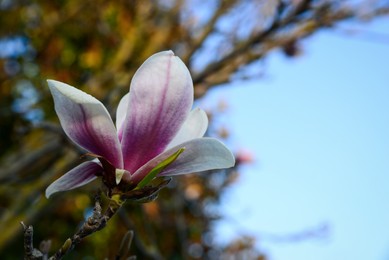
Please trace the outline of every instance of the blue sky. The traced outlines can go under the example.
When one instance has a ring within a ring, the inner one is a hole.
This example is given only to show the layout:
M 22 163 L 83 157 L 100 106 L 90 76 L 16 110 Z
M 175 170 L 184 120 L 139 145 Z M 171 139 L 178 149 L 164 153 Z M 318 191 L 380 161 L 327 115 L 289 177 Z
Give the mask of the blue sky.
M 353 37 L 329 30 L 321 32 L 303 41 L 303 55 L 296 59 L 287 59 L 279 52 L 275 52 L 266 59 L 266 77 L 260 80 L 240 81 L 211 92 L 204 102 L 226 98 L 230 108 L 225 118 L 233 136 L 233 144 L 252 151 L 256 158 L 255 163 L 245 167 L 239 180 L 224 196 L 222 210 L 226 218 L 217 225 L 218 241 L 222 243 L 238 235 L 249 234 L 257 237 L 257 245 L 274 260 L 312 259 L 389 259 L 389 36 L 389 19 L 379 19 L 372 23 L 356 26 L 370 31 L 386 33 L 388 38 L 380 38 L 365 34 Z M 279 242 L 272 240 L 270 234 L 284 236 L 317 227 L 327 223 L 329 228 L 326 236 L 295 242 Z M 342 26 L 355 28 L 355 24 L 346 23 Z

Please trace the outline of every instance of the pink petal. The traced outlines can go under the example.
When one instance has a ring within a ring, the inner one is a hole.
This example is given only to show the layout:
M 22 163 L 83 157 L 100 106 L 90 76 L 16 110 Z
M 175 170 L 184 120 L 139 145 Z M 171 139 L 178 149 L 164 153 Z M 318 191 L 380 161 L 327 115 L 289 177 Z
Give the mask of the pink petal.
M 208 118 L 206 114 L 202 109 L 196 108 L 190 112 L 187 118 L 181 127 L 177 134 L 169 144 L 166 149 L 166 150 L 171 148 L 175 146 L 190 140 L 203 137 L 207 129 L 208 125 Z
M 54 193 L 61 191 L 71 190 L 84 185 L 92 181 L 96 178 L 96 175 L 101 175 L 102 171 L 103 171 L 102 167 L 98 164 L 89 160 L 88 162 L 85 162 L 74 168 L 52 183 L 46 190 L 46 197 L 48 198 Z
M 226 146 L 216 139 L 212 138 L 198 138 L 184 143 L 170 149 L 159 155 L 148 162 L 132 175 L 131 180 L 136 183 L 143 179 L 145 175 L 149 173 L 152 169 L 179 149 L 184 147 L 185 149 L 173 163 L 166 167 L 158 176 L 168 176 L 184 174 L 205 171 L 209 170 L 229 168 L 235 165 L 235 161 L 234 156 Z
M 101 156 L 107 159 L 113 165 L 118 168 L 123 168 L 123 163 L 121 149 L 117 134 L 111 118 L 108 112 L 102 103 L 90 95 L 67 84 L 52 80 L 48 80 L 49 87 L 54 99 L 55 109 L 60 120 L 62 127 L 69 138 L 78 145 L 90 152 Z
M 121 141 L 124 159 L 124 169 L 133 173 L 138 168 L 163 151 L 176 134 L 186 118 L 193 103 L 193 86 L 191 77 L 188 70 L 181 60 L 170 51 L 164 51 L 156 54 L 150 57 L 139 69 L 136 73 L 132 81 L 130 90 L 128 110 L 124 124 L 123 133 Z

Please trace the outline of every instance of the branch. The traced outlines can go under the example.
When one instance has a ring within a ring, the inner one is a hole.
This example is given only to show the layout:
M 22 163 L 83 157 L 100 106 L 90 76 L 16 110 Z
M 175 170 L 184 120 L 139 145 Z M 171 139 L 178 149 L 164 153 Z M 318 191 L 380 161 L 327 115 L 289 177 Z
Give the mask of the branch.
M 301 2 L 299 6 L 292 12 L 282 20 L 275 18 L 272 24 L 269 28 L 258 34 L 253 35 L 244 42 L 238 46 L 220 60 L 210 64 L 201 72 L 193 77 L 194 84 L 202 82 L 205 78 L 219 70 L 228 63 L 235 58 L 241 54 L 245 52 L 254 44 L 262 42 L 265 38 L 274 33 L 280 28 L 290 23 L 294 20 L 296 16 L 308 10 L 309 6 L 310 0 L 306 0 Z
M 221 17 L 233 6 L 235 5 L 237 1 L 233 0 L 234 1 L 221 1 L 220 5 L 214 13 L 208 22 L 204 27 L 197 38 L 194 39 L 192 43 L 189 43 L 190 47 L 187 53 L 182 58 L 183 62 L 187 64 L 189 63 L 189 60 L 196 51 L 202 46 L 204 42 L 211 33 L 215 31 L 215 26 L 219 19 Z
M 308 37 L 320 28 L 331 27 L 336 22 L 347 19 L 354 18 L 356 14 L 354 9 L 340 9 L 336 11 L 331 11 L 328 6 L 324 5 L 315 9 L 314 13 L 303 19 L 290 16 L 281 22 L 276 22 L 266 31 L 258 35 L 254 35 L 220 60 L 210 64 L 201 72 L 194 77 L 194 81 L 196 85 L 196 97 L 200 97 L 213 87 L 222 84 L 227 83 L 231 80 L 231 76 L 243 66 L 249 65 L 253 62 L 261 58 L 273 49 L 286 46 L 289 42 L 295 42 L 301 39 Z M 389 13 L 389 8 L 383 7 L 374 11 L 371 15 L 372 17 L 380 15 L 384 15 Z M 283 28 L 287 25 L 293 24 L 294 28 L 288 32 L 278 30 Z M 305 9 L 299 8 L 297 13 L 301 14 Z
M 82 226 L 72 237 L 67 239 L 61 247 L 54 255 L 49 258 L 49 260 L 57 260 L 61 259 L 86 237 L 104 228 L 109 220 L 121 208 L 122 203 L 124 202 L 117 198 L 111 199 L 109 204 L 104 214 L 102 214 L 102 209 L 101 205 L 100 196 L 98 195 L 95 199 L 95 204 L 92 216 L 87 219 Z M 41 244 L 41 251 L 33 247 L 33 228 L 31 225 L 27 226 L 22 222 L 21 222 L 24 232 L 24 260 L 48 259 L 45 257 L 47 254 L 48 248 L 51 244 L 46 242 Z
M 33 228 L 31 225 L 27 226 L 22 222 L 20 224 L 22 225 L 24 232 L 24 250 L 25 254 L 24 259 L 27 260 L 31 260 L 40 259 L 43 257 L 43 253 L 33 247 Z
M 62 246 L 49 260 L 55 260 L 60 259 L 70 251 L 86 237 L 104 228 L 109 219 L 119 210 L 123 202 L 113 199 L 111 200 L 105 213 L 103 215 L 101 205 L 100 196 L 96 196 L 95 201 L 95 205 L 92 216 L 87 219 L 87 220 L 79 230 L 77 233 L 72 236 L 72 238 L 68 238 Z

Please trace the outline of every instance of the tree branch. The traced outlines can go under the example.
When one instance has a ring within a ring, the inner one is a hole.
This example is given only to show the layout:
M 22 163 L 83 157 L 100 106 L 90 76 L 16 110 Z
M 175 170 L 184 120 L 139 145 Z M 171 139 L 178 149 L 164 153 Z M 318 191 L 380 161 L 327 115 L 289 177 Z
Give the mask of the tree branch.
M 101 199 L 98 194 L 95 198 L 95 204 L 92 216 L 87 219 L 82 226 L 72 237 L 67 239 L 61 247 L 54 255 L 49 258 L 49 260 L 57 260 L 61 259 L 86 237 L 104 228 L 109 220 L 120 209 L 123 202 L 119 199 L 111 199 L 109 204 L 104 214 L 102 214 Z M 21 222 L 24 232 L 24 250 L 25 260 L 31 260 L 42 259 L 48 252 L 43 252 L 33 247 L 33 228 L 31 225 L 27 226 L 22 222 Z M 46 251 L 49 249 L 44 245 L 40 247 L 42 251 Z
M 72 236 L 72 238 L 68 238 L 62 246 L 49 260 L 55 260 L 60 259 L 76 246 L 78 244 L 82 241 L 82 239 L 104 228 L 109 219 L 121 208 L 122 202 L 118 200 L 111 199 L 107 209 L 104 214 L 102 214 L 101 199 L 99 195 L 95 199 L 95 204 L 92 216 L 88 218 L 86 222 L 84 222 L 83 226 L 79 229 L 77 233 Z
M 276 22 L 267 30 L 262 33 L 253 36 L 220 60 L 210 64 L 201 72 L 193 77 L 194 83 L 197 84 L 196 97 L 200 97 L 212 87 L 229 82 L 233 74 L 243 66 L 246 66 L 266 55 L 270 50 L 284 46 L 289 43 L 305 38 L 315 32 L 320 28 L 330 27 L 336 22 L 354 17 L 356 17 L 355 10 L 349 9 L 340 9 L 336 11 L 329 11 L 327 6 L 323 6 L 316 8 L 313 14 L 303 19 L 299 19 L 295 16 L 293 17 L 289 16 L 282 22 Z M 389 14 L 388 8 L 382 8 L 377 10 L 370 16 Z M 294 24 L 294 28 L 287 32 L 283 31 L 279 33 L 278 29 Z M 301 14 L 305 9 L 299 8 L 297 13 Z
M 205 78 L 219 70 L 228 63 L 239 55 L 245 52 L 254 44 L 258 43 L 263 42 L 265 38 L 273 34 L 280 28 L 290 23 L 294 20 L 296 16 L 304 12 L 308 9 L 311 0 L 304 0 L 296 7 L 294 12 L 292 12 L 282 20 L 275 18 L 271 26 L 267 29 L 260 33 L 255 34 L 242 43 L 221 59 L 208 65 L 203 71 L 198 74 L 193 76 L 193 80 L 194 84 L 202 82 Z
M 24 232 L 24 250 L 25 254 L 24 259 L 26 260 L 30 260 L 41 259 L 43 256 L 42 252 L 41 252 L 33 247 L 33 228 L 31 225 L 27 226 L 22 222 L 20 224 L 22 225 Z
M 202 29 L 198 37 L 194 39 L 192 43 L 189 43 L 189 49 L 187 53 L 182 57 L 182 59 L 187 65 L 189 62 L 189 60 L 195 52 L 199 49 L 210 34 L 215 31 L 215 26 L 221 16 L 225 14 L 231 7 L 235 5 L 237 1 L 236 0 L 224 1 L 222 0 L 219 7 L 216 10 L 213 14 L 208 23 Z

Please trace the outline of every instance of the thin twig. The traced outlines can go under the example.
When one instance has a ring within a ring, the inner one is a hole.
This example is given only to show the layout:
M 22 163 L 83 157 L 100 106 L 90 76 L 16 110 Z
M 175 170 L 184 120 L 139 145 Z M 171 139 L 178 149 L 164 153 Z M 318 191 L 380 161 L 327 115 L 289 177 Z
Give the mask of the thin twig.
M 26 260 L 30 260 L 41 259 L 43 256 L 43 254 L 38 250 L 33 247 L 33 228 L 31 225 L 27 226 L 22 222 L 20 224 L 22 225 L 24 232 L 24 250 L 25 254 L 24 259 Z
M 57 260 L 61 259 L 78 244 L 82 241 L 82 239 L 104 228 L 106 224 L 115 214 L 120 208 L 123 202 L 118 199 L 111 199 L 111 200 L 104 214 L 102 214 L 101 199 L 99 195 L 95 199 L 95 204 L 92 216 L 87 219 L 82 226 L 72 237 L 67 239 L 61 247 L 54 255 L 49 258 L 49 260 Z M 24 232 L 24 259 L 26 260 L 47 259 L 48 251 L 50 247 L 51 243 L 50 241 L 44 241 L 41 243 L 40 250 L 34 248 L 33 243 L 33 228 L 31 225 L 27 226 L 22 222 L 21 222 Z
M 56 260 L 61 259 L 78 244 L 82 241 L 82 239 L 104 228 L 109 219 L 121 208 L 122 202 L 115 200 L 111 200 L 109 204 L 107 209 L 103 215 L 102 213 L 102 209 L 101 205 L 100 196 L 96 196 L 95 201 L 95 205 L 92 216 L 87 219 L 87 220 L 78 231 L 78 232 L 71 237 L 66 240 L 62 246 L 53 256 L 48 259 L 51 260 Z

